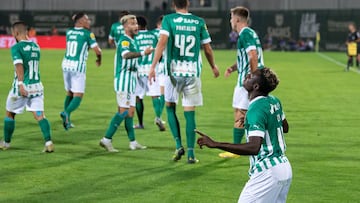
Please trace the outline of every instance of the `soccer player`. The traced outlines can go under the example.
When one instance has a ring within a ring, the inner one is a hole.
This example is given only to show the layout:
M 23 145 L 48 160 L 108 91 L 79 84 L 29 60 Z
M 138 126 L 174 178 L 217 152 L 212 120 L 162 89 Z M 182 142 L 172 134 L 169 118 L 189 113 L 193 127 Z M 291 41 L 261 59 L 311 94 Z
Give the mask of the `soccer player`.
M 15 67 L 15 77 L 10 91 L 7 98 L 6 107 L 6 116 L 4 120 L 4 141 L 0 143 L 0 148 L 4 150 L 10 148 L 10 143 L 15 127 L 15 118 L 16 114 L 22 114 L 25 107 L 27 111 L 32 112 L 39 125 L 45 141 L 45 147 L 43 152 L 54 152 L 54 145 L 51 139 L 51 133 L 49 121 L 45 118 L 44 109 L 44 90 L 40 78 L 39 59 L 40 61 L 40 47 L 35 43 L 29 40 L 27 34 L 27 27 L 25 23 L 20 21 L 14 23 L 12 26 L 12 34 L 15 38 L 17 42 L 11 49 L 12 60 Z
M 148 47 L 141 52 L 134 38 L 137 33 L 138 35 L 138 24 L 135 15 L 126 15 L 121 18 L 121 22 L 124 27 L 125 34 L 120 37 L 119 44 L 117 48 L 117 60 L 115 70 L 114 88 L 115 88 L 118 110 L 113 117 L 107 130 L 104 137 L 100 141 L 100 145 L 108 151 L 111 152 L 117 152 L 119 151 L 112 146 L 112 138 L 121 122 L 125 119 L 125 126 L 130 142 L 129 146 L 131 150 L 142 149 L 147 148 L 138 143 L 135 139 L 135 134 L 133 126 L 133 119 L 135 107 L 135 88 L 137 80 L 137 76 L 138 58 L 152 53 L 153 49 L 152 47 Z
M 188 12 L 189 0 L 173 0 L 176 13 L 165 15 L 162 21 L 162 27 L 160 31 L 160 37 L 155 52 L 154 58 L 151 67 L 149 77 L 150 81 L 155 80 L 155 68 L 157 63 L 163 54 L 166 47 L 165 61 L 167 64 L 169 76 L 165 82 L 165 97 L 168 120 L 171 131 L 176 143 L 176 149 L 172 160 L 177 161 L 181 159 L 185 152 L 181 139 L 179 122 L 176 113 L 176 104 L 180 93 L 182 96 L 182 103 L 184 110 L 184 114 L 186 122 L 187 158 L 187 162 L 191 164 L 199 162 L 194 155 L 195 135 L 194 129 L 196 128 L 195 119 L 195 106 L 202 106 L 201 82 L 200 78 L 202 67 L 202 63 L 200 49 L 202 45 L 207 59 L 211 67 L 215 77 L 219 77 L 219 72 L 214 60 L 213 53 L 210 43 L 211 39 L 204 20 L 203 19 Z
M 276 75 L 268 68 L 262 69 L 256 69 L 252 74 L 248 74 L 244 82 L 244 88 L 249 92 L 250 104 L 249 109 L 246 116 L 245 123 L 247 143 L 241 144 L 233 144 L 213 141 L 210 137 L 198 131 L 196 132 L 201 135 L 197 142 L 201 148 L 204 145 L 210 148 L 216 148 L 240 155 L 249 155 L 250 165 L 249 174 L 250 178 L 243 189 L 238 200 L 239 203 L 256 202 L 286 202 L 287 195 L 289 190 L 292 179 L 292 171 L 290 163 L 285 154 L 286 146 L 284 137 L 284 133 L 287 133 L 289 127 L 286 119 L 279 99 L 268 94 L 277 87 L 279 81 Z
M 148 76 L 153 57 L 153 53 L 149 55 L 143 56 L 139 59 L 138 77 L 138 81 L 135 92 L 136 96 L 136 110 L 139 122 L 140 123 L 133 128 L 144 129 L 143 121 L 144 109 L 143 99 L 145 95 L 152 97 L 153 106 L 155 113 L 155 123 L 159 128 L 160 131 L 165 131 L 165 127 L 161 119 L 161 105 L 160 94 L 161 96 L 160 87 L 158 81 L 156 81 L 150 84 L 150 81 L 148 80 Z M 137 20 L 139 27 L 139 32 L 135 39 L 138 44 L 141 51 L 146 49 L 148 47 L 155 47 L 158 41 L 158 37 L 151 31 L 147 30 L 147 22 L 146 18 L 142 16 L 138 16 Z
M 86 63 L 88 56 L 88 49 L 92 48 L 96 54 L 97 58 L 96 61 L 96 65 L 99 67 L 101 64 L 101 56 L 102 52 L 96 41 L 95 35 L 89 31 L 90 27 L 90 21 L 86 13 L 81 12 L 73 15 L 73 20 L 75 23 L 75 27 L 67 30 L 66 35 L 66 50 L 65 55 L 62 62 L 62 66 L 64 82 L 65 89 L 67 92 L 64 103 L 64 111 L 60 113 L 63 122 L 63 126 L 66 131 L 73 126 L 71 123 L 70 117 L 71 113 L 77 109 L 80 105 L 83 96 L 85 92 L 86 70 Z
M 356 29 L 356 27 L 354 23 L 350 23 L 348 26 L 349 32 L 347 40 L 348 58 L 347 66 L 345 71 L 349 71 L 351 65 L 352 67 L 353 63 L 353 57 L 357 58 L 356 59 L 356 64 L 357 68 L 359 68 L 360 54 L 360 34 Z
M 248 94 L 246 90 L 243 86 L 243 82 L 247 74 L 256 70 L 264 66 L 263 58 L 263 54 L 259 37 L 254 30 L 248 27 L 248 23 L 250 15 L 249 10 L 244 7 L 236 7 L 231 10 L 231 19 L 230 21 L 232 29 L 238 33 L 239 35 L 237 43 L 237 62 L 225 71 L 225 77 L 229 77 L 232 72 L 237 71 L 238 75 L 237 83 L 234 89 L 233 98 L 234 118 L 233 139 L 233 143 L 237 144 L 241 143 L 244 133 L 244 123 L 245 115 L 249 105 Z M 239 156 L 229 152 L 219 153 L 219 157 L 228 158 L 234 158 Z

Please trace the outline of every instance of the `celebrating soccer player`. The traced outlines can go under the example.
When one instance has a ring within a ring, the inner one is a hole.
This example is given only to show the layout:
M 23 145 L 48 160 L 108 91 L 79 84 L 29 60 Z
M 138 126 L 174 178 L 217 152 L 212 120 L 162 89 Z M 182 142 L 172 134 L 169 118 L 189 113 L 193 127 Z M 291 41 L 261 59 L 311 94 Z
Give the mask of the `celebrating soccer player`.
M 63 74 L 65 89 L 67 92 L 64 103 L 64 111 L 60 113 L 60 115 L 63 121 L 63 126 L 66 131 L 73 126 L 71 122 L 70 117 L 71 113 L 77 109 L 80 105 L 83 96 L 85 91 L 86 73 L 86 62 L 88 55 L 88 49 L 91 48 L 95 51 L 97 58 L 96 63 L 97 67 L 101 65 L 101 50 L 96 41 L 95 35 L 89 31 L 90 25 L 90 21 L 86 13 L 81 12 L 73 15 L 73 20 L 75 23 L 75 27 L 67 30 L 66 35 L 66 51 L 62 63 Z
M 248 23 L 250 16 L 249 10 L 244 7 L 236 7 L 231 10 L 231 18 L 230 22 L 233 30 L 240 34 L 239 35 L 237 43 L 237 62 L 225 71 L 225 77 L 228 77 L 232 72 L 237 71 L 238 75 L 237 83 L 234 89 L 233 98 L 234 118 L 233 139 L 233 143 L 237 144 L 241 143 L 244 133 L 244 121 L 246 112 L 248 108 L 249 103 L 248 94 L 246 90 L 243 86 L 244 80 L 247 74 L 254 71 L 258 68 L 262 68 L 264 65 L 263 58 L 263 54 L 260 41 L 258 36 L 254 30 L 248 27 Z M 229 152 L 219 153 L 219 157 L 228 158 L 234 158 L 239 156 Z
M 131 150 L 142 149 L 147 148 L 138 143 L 135 139 L 135 134 L 133 126 L 133 120 L 135 105 L 135 90 L 137 79 L 138 58 L 152 53 L 153 49 L 152 47 L 148 47 L 141 52 L 134 38 L 137 33 L 138 35 L 138 24 L 135 15 L 126 15 L 121 18 L 121 22 L 124 26 L 125 34 L 120 37 L 119 42 L 119 46 L 117 46 L 117 58 L 115 70 L 115 76 L 114 85 L 118 108 L 118 112 L 114 115 L 106 132 L 104 137 L 100 141 L 100 145 L 108 151 L 111 152 L 117 152 L 119 151 L 112 146 L 112 138 L 121 122 L 125 119 L 125 128 L 127 132 L 130 143 L 129 146 Z
M 285 154 L 286 146 L 284 137 L 284 133 L 288 133 L 288 124 L 279 99 L 268 94 L 277 87 L 279 81 L 276 75 L 268 68 L 262 69 L 256 69 L 252 74 L 248 74 L 244 82 L 243 86 L 249 92 L 250 105 L 246 116 L 245 123 L 247 143 L 241 144 L 233 144 L 214 141 L 203 133 L 197 131 L 201 136 L 197 142 L 201 148 L 204 145 L 211 148 L 216 148 L 240 155 L 250 155 L 250 167 L 249 172 L 250 178 L 243 189 L 239 198 L 239 203 L 256 202 L 274 202 L 285 203 L 292 179 L 292 171 L 290 163 Z
M 15 22 L 12 26 L 12 34 L 15 38 L 17 42 L 11 49 L 11 53 L 15 70 L 15 77 L 10 92 L 9 92 L 6 104 L 6 116 L 4 120 L 4 141 L 0 143 L 0 148 L 5 149 L 9 149 L 11 140 L 15 127 L 15 115 L 23 112 L 24 108 L 28 111 L 32 112 L 34 117 L 38 122 L 45 141 L 45 147 L 43 152 L 54 152 L 54 146 L 51 137 L 51 133 L 49 121 L 45 118 L 44 109 L 44 96 L 43 94 L 44 90 L 40 78 L 40 70 L 39 66 L 40 54 L 40 47 L 35 43 L 29 40 L 27 34 L 27 25 L 23 22 Z
M 168 120 L 171 131 L 176 143 L 176 148 L 173 160 L 178 162 L 185 153 L 181 139 L 179 122 L 176 113 L 176 105 L 179 94 L 182 94 L 182 104 L 184 108 L 184 112 L 186 123 L 186 130 L 188 163 L 192 164 L 198 162 L 194 155 L 195 136 L 194 129 L 196 128 L 195 119 L 195 107 L 202 105 L 201 83 L 200 76 L 202 68 L 202 64 L 200 51 L 201 45 L 204 49 L 205 55 L 213 71 L 215 77 L 219 77 L 219 72 L 214 60 L 213 53 L 210 43 L 211 39 L 204 20 L 203 19 L 188 12 L 189 0 L 174 0 L 175 9 L 176 13 L 165 15 L 162 21 L 162 27 L 160 31 L 160 37 L 156 49 L 149 76 L 151 82 L 155 77 L 155 68 L 166 47 L 165 62 L 168 69 L 169 75 L 165 82 L 165 97 Z

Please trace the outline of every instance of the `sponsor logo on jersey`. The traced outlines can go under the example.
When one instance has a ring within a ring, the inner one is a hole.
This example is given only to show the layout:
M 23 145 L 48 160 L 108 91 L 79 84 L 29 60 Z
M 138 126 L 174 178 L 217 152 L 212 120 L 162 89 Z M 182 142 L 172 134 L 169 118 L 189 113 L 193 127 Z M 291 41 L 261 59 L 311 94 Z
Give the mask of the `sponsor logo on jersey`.
M 175 23 L 180 23 L 184 20 L 183 19 L 182 17 L 179 17 L 173 20 Z
M 25 51 L 30 51 L 31 50 L 31 46 L 29 45 L 26 46 L 22 49 Z

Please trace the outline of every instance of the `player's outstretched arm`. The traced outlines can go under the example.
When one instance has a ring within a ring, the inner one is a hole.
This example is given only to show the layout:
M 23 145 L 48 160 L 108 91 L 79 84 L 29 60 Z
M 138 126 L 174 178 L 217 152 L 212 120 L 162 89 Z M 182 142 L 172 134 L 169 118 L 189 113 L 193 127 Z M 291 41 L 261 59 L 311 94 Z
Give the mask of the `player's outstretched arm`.
M 203 133 L 197 130 L 194 131 L 201 136 L 197 141 L 197 142 L 201 149 L 204 145 L 210 148 L 216 148 L 236 154 L 241 155 L 257 155 L 260 149 L 262 141 L 262 137 L 253 136 L 249 137 L 249 141 L 247 143 L 241 144 L 235 144 L 219 142 L 212 140 L 210 137 Z
M 258 64 L 258 55 L 256 50 L 250 50 L 248 53 L 248 54 L 250 61 L 249 60 L 250 64 L 250 69 L 251 73 L 255 72 L 257 70 Z
M 210 44 L 211 43 L 206 43 L 208 44 L 204 44 L 203 47 L 207 60 L 209 63 L 211 67 L 215 78 L 216 78 L 220 75 L 219 70 L 216 64 L 215 65 L 215 61 L 212 48 Z
M 285 118 L 282 122 L 283 131 L 284 133 L 288 133 L 289 131 L 289 127 L 288 123 L 286 119 Z

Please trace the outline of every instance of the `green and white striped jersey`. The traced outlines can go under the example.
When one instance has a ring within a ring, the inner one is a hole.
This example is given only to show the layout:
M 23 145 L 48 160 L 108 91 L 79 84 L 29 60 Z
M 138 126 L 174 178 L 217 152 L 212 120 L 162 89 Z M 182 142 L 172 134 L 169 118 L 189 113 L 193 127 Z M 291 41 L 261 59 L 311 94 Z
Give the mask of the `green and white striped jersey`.
M 116 22 L 112 24 L 108 38 L 111 39 L 113 39 L 116 46 L 118 46 L 118 42 L 120 38 L 120 36 L 124 35 L 124 30 L 123 26 L 120 22 Z
M 156 47 L 158 41 L 158 37 L 151 31 L 145 30 L 140 30 L 135 38 L 135 40 L 138 45 L 140 51 L 144 51 L 147 47 L 151 46 L 152 47 Z M 154 54 L 152 52 L 151 54 L 142 56 L 143 57 L 138 58 L 139 61 L 138 74 L 139 77 L 146 77 L 149 75 L 150 67 L 152 63 Z
M 11 52 L 13 63 L 14 65 L 19 64 L 23 64 L 24 76 L 23 82 L 28 93 L 28 96 L 31 97 L 39 96 L 43 94 L 43 87 L 40 80 L 40 70 L 39 66 L 40 56 L 40 47 L 35 43 L 31 41 L 27 40 L 22 40 L 17 43 L 11 47 Z M 15 71 L 14 81 L 12 85 L 12 93 L 20 95 L 18 87 L 18 78 Z
M 248 52 L 252 50 L 256 50 L 257 51 L 258 59 L 258 68 L 263 68 L 264 64 L 263 53 L 259 37 L 258 36 L 254 30 L 248 27 L 245 27 L 240 31 L 237 43 L 237 60 L 238 78 L 237 85 L 242 88 L 246 75 L 250 73 L 250 60 L 248 56 Z
M 264 138 L 258 155 L 250 156 L 250 166 L 249 173 L 250 177 L 255 172 L 261 172 L 278 164 L 283 163 L 289 161 L 285 155 L 286 146 L 283 131 L 282 122 L 285 118 L 280 101 L 275 97 L 270 95 L 266 97 L 262 96 L 257 97 L 250 102 L 249 108 L 246 115 L 245 122 L 245 127 L 247 139 L 252 136 L 258 136 Z
M 118 92 L 118 91 L 130 93 L 135 93 L 135 88 L 137 80 L 137 78 L 138 58 L 126 59 L 123 58 L 124 55 L 129 52 L 139 52 L 139 49 L 137 44 L 135 40 L 128 36 L 128 35 L 125 34 L 120 37 L 119 41 L 119 45 L 117 48 L 116 58 L 115 77 L 115 91 Z
M 166 51 L 164 51 L 162 56 L 157 66 L 156 67 L 156 73 L 159 75 L 168 75 L 167 68 L 166 69 L 165 65 L 166 64 L 164 59 L 165 58 L 164 56 L 166 53 Z M 151 31 L 157 36 L 158 40 L 159 39 L 160 35 L 160 30 L 161 29 L 157 28 Z
M 88 53 L 89 47 L 92 48 L 96 47 L 97 45 L 96 39 L 94 34 L 88 30 L 84 28 L 79 28 L 75 27 L 67 30 L 66 35 L 66 50 L 65 55 L 63 59 L 62 64 L 63 71 L 67 71 L 76 72 L 86 73 L 86 62 L 88 57 Z
M 168 36 L 168 41 L 166 50 L 166 54 L 163 56 L 167 64 L 168 70 L 173 76 L 188 77 L 200 77 L 201 72 L 202 68 L 202 62 L 200 50 L 202 44 L 206 44 L 212 42 L 206 26 L 205 21 L 201 18 L 191 14 L 192 13 L 172 13 L 164 16 L 162 23 L 162 27 L 159 34 L 164 34 Z

